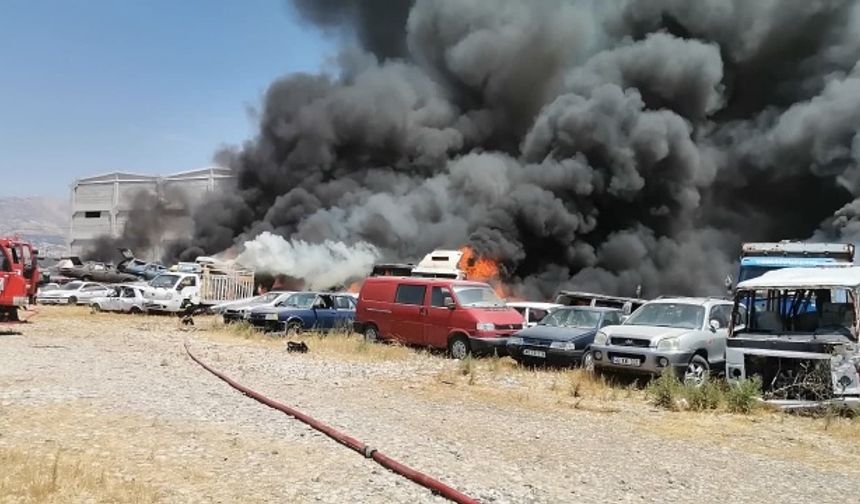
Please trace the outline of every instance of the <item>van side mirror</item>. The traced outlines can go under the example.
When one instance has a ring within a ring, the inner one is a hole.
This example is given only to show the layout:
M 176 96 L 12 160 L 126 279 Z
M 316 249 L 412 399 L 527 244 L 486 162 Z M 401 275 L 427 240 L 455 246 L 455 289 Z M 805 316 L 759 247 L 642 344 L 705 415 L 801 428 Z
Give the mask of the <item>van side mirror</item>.
M 721 325 L 719 321 L 715 319 L 711 319 L 709 323 L 709 327 L 711 331 L 711 332 L 715 332 L 721 328 Z
M 446 307 L 450 310 L 454 310 L 456 309 L 456 305 L 452 297 L 448 297 L 446 296 L 443 301 L 445 306 Z
M 628 316 L 631 314 L 632 310 L 632 303 L 628 301 L 623 304 L 622 309 L 622 313 L 624 316 Z
M 620 317 L 620 321 L 622 324 L 628 320 L 629 319 L 629 315 L 621 315 Z

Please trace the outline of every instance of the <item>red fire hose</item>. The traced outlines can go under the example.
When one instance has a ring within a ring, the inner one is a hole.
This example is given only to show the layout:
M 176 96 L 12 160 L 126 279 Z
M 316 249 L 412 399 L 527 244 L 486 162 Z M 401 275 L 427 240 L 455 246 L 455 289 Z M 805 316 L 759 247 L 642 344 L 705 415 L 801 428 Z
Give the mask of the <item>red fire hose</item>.
M 357 439 L 350 437 L 294 408 L 276 401 L 240 384 L 221 372 L 211 367 L 195 356 L 190 350 L 186 341 L 185 349 L 190 358 L 208 371 L 247 396 L 259 402 L 293 417 L 342 444 L 363 455 L 367 458 L 371 458 L 384 467 L 454 502 L 465 504 L 477 504 L 478 501 L 456 490 L 433 478 L 396 461 Z

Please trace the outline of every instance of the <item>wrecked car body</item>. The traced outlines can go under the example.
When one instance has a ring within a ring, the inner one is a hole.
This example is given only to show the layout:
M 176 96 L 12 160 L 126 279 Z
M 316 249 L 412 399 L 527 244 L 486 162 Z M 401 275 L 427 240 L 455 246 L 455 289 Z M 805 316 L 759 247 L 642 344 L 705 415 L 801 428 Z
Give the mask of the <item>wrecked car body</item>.
M 742 282 L 737 287 L 731 327 L 726 350 L 726 376 L 731 383 L 755 377 L 761 378 L 762 400 L 787 408 L 806 407 L 837 403 L 852 405 L 860 404 L 860 352 L 858 348 L 858 296 L 860 292 L 860 267 L 840 268 L 787 268 L 766 273 L 759 277 Z

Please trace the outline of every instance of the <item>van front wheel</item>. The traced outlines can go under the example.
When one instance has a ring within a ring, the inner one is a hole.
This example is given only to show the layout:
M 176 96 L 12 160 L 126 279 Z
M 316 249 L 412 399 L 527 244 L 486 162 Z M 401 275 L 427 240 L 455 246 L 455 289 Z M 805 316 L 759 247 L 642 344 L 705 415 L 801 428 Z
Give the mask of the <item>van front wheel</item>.
M 372 325 L 368 325 L 364 330 L 364 336 L 366 341 L 371 342 L 377 342 L 379 338 L 379 335 L 376 327 Z
M 459 360 L 465 359 L 471 352 L 468 340 L 463 336 L 455 336 L 449 341 L 448 348 L 451 358 Z

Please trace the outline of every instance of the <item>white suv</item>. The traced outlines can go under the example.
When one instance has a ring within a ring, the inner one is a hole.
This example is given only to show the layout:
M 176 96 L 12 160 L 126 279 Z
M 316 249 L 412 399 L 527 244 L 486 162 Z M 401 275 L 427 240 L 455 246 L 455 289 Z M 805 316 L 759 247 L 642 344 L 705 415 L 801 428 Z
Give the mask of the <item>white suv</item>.
M 591 347 L 595 368 L 621 372 L 653 374 L 661 374 L 664 369 L 672 368 L 684 382 L 700 385 L 706 381 L 712 368 L 724 368 L 727 331 L 733 307 L 732 302 L 716 298 L 661 298 L 649 302 L 639 308 L 621 325 L 606 327 L 598 331 Z

